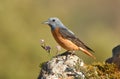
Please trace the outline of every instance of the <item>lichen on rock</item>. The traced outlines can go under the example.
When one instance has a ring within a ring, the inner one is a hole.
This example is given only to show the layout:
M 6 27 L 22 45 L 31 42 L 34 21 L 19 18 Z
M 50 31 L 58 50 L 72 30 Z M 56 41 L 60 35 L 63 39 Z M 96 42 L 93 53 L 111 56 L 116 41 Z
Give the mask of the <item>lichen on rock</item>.
M 84 73 L 80 72 L 82 71 L 77 70 L 77 66 L 82 67 L 84 66 L 84 64 L 83 60 L 79 58 L 79 57 L 74 54 L 71 54 L 70 52 L 66 52 L 64 53 L 52 58 L 51 60 L 47 62 L 42 65 L 42 69 L 40 75 L 38 79 L 69 79 L 67 78 L 72 79 L 75 77 L 81 77 L 79 78 L 84 79 L 85 76 Z

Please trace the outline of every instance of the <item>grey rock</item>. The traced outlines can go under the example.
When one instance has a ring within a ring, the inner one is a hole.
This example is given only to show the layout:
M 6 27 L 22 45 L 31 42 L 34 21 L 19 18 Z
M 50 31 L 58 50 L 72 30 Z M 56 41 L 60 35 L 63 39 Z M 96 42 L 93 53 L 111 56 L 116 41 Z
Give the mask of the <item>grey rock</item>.
M 66 52 L 64 53 L 52 58 L 50 61 L 46 62 L 42 65 L 42 68 L 39 76 L 38 79 L 74 79 L 72 78 L 79 79 L 77 78 L 81 79 L 85 79 L 85 77 L 84 72 L 80 71 L 79 68 L 84 68 L 84 64 L 83 60 L 79 58 L 79 57 L 74 54 L 71 54 L 70 52 Z
M 105 60 L 107 61 L 104 62 L 111 64 L 113 63 L 117 65 L 119 70 L 120 70 L 120 45 L 117 46 L 112 49 L 112 57 L 111 57 Z

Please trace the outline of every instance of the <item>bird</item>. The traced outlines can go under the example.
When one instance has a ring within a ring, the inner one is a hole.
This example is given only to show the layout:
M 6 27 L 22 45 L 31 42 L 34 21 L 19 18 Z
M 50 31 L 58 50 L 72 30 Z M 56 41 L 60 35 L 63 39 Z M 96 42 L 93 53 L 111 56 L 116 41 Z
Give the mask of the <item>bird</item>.
M 97 58 L 92 54 L 90 53 L 93 52 L 94 52 L 91 48 L 84 44 L 76 35 L 63 24 L 59 18 L 55 17 L 51 17 L 49 18 L 48 19 L 48 20 L 43 22 L 43 24 L 46 24 L 50 26 L 51 30 L 51 32 L 54 38 L 59 45 L 68 51 L 75 51 L 80 50 L 91 57 L 95 59 Z

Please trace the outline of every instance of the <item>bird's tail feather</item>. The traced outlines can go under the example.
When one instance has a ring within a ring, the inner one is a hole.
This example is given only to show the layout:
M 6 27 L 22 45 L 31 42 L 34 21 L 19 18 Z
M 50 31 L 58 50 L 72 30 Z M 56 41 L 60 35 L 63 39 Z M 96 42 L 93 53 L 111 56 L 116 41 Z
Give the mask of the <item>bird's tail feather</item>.
M 80 47 L 78 48 L 86 54 L 90 56 L 95 59 L 97 58 L 94 56 L 88 51 L 83 48 Z
M 88 46 L 84 45 L 86 48 L 94 53 L 94 51 L 90 48 Z

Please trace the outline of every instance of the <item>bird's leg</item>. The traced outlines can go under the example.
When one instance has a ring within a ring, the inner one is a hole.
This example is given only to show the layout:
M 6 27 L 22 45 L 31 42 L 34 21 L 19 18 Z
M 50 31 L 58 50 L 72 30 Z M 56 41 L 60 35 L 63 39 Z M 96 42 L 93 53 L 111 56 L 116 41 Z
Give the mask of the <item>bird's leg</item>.
M 75 50 L 73 50 L 72 53 L 72 55 L 75 55 Z
M 73 55 L 75 54 L 75 50 L 72 50 L 68 52 L 72 53 L 70 54 Z

